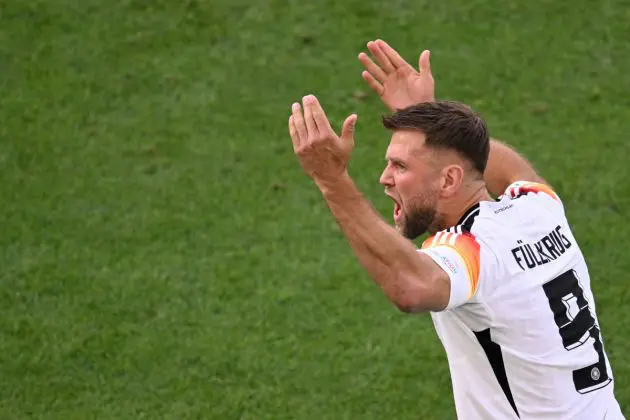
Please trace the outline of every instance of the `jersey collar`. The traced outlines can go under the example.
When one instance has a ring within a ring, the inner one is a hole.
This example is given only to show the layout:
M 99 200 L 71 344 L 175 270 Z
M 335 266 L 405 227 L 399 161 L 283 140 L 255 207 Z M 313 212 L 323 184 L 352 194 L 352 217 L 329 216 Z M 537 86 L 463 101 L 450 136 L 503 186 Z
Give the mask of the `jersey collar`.
M 476 217 L 480 211 L 480 203 L 476 203 L 468 209 L 460 219 L 457 224 L 463 227 L 461 229 L 470 231 Z

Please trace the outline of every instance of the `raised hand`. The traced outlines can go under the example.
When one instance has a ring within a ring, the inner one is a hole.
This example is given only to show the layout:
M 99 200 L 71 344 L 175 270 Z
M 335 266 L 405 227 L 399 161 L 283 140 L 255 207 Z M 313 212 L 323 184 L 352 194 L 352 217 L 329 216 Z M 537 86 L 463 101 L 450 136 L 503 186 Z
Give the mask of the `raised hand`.
M 358 57 L 365 69 L 362 73 L 363 78 L 374 92 L 378 94 L 387 107 L 391 110 L 401 109 L 414 104 L 433 101 L 435 96 L 434 81 L 430 66 L 430 51 L 424 50 L 421 54 L 419 60 L 419 72 L 408 63 L 391 47 L 384 40 L 368 41 L 367 48 L 376 59 L 376 63 L 366 54 L 362 52 Z
M 349 159 L 354 146 L 354 130 L 357 118 L 356 114 L 350 115 L 343 124 L 341 136 L 337 135 L 330 125 L 325 113 L 316 97 L 312 95 L 308 95 L 303 98 L 303 112 L 298 102 L 292 104 L 292 114 L 289 120 L 289 130 L 295 153 L 305 173 L 315 181 L 321 188 L 324 184 L 333 183 L 346 173 Z

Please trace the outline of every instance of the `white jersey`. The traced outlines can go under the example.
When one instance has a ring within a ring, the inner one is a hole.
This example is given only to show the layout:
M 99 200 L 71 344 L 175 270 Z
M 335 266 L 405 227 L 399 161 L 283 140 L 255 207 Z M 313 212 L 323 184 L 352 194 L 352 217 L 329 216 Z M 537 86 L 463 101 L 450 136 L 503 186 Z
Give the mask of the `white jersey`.
M 513 183 L 496 202 L 484 201 L 468 210 L 458 225 L 428 238 L 419 250 L 428 255 L 449 274 L 451 281 L 451 297 L 446 310 L 431 313 L 437 333 L 446 351 L 451 375 L 456 410 L 459 419 L 487 420 L 491 419 L 612 420 L 624 419 L 614 395 L 613 377 L 596 314 L 587 265 L 567 222 L 563 205 L 556 193 L 546 185 L 528 182 Z

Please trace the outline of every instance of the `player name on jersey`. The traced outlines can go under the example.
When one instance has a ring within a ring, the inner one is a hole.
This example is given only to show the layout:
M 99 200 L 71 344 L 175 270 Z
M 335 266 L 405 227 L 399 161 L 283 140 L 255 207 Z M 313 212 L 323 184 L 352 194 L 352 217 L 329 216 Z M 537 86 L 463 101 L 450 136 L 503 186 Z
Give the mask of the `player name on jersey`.
M 555 260 L 565 253 L 572 245 L 568 238 L 561 232 L 561 227 L 558 225 L 555 229 L 543 237 L 538 241 L 532 244 L 528 243 L 524 243 L 520 240 L 516 241 L 519 245 L 511 251 L 517 263 L 522 270 L 531 269 L 548 263 Z

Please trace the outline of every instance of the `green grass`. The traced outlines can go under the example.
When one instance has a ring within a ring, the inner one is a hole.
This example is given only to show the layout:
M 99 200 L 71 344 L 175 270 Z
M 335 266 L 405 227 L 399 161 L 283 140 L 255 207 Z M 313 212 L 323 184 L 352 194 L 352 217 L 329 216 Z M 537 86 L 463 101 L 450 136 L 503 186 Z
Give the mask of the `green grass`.
M 630 6 L 625 0 L 559 2 L 554 0 L 334 1 L 153 0 L 149 1 L 3 0 L 0 9 L 0 419 L 444 419 L 455 417 L 445 356 L 428 316 L 399 315 L 362 271 L 315 188 L 302 173 L 293 154 L 286 124 L 291 103 L 307 93 L 317 93 L 337 127 L 351 111 L 359 114 L 357 149 L 351 163 L 351 175 L 388 220 L 392 208 L 377 182 L 389 136 L 378 120 L 384 109 L 377 98 L 354 94 L 365 89 L 356 57 L 368 40 L 382 36 L 415 63 L 421 49 L 430 47 L 439 96 L 469 102 L 487 118 L 493 136 L 506 140 L 527 155 L 562 195 L 576 235 L 589 262 L 606 346 L 617 378 L 616 393 L 625 411 L 630 410 L 630 365 L 624 354 L 630 343 L 628 270 L 630 187 L 628 170 L 630 119 Z

